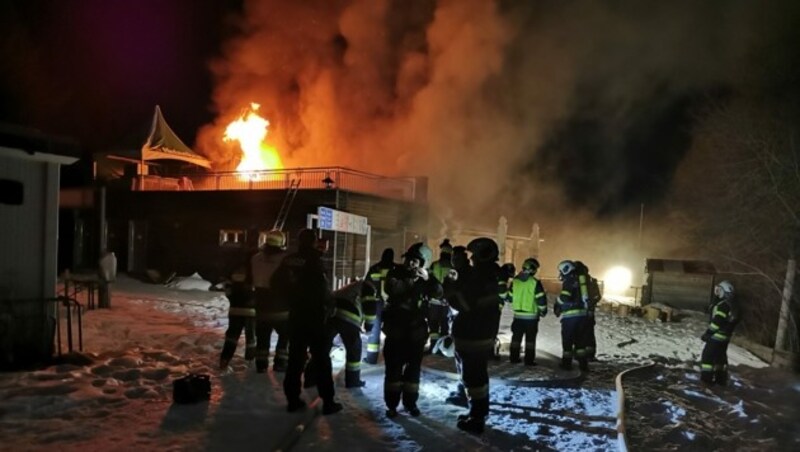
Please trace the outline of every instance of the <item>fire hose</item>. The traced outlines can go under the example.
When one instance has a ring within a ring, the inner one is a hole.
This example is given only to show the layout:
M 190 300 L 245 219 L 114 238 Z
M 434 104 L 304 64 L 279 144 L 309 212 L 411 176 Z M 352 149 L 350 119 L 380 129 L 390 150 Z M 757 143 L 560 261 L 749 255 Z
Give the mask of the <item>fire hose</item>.
M 623 376 L 631 372 L 644 369 L 649 368 L 656 364 L 652 361 L 645 364 L 630 368 L 619 373 L 615 379 L 615 383 L 617 394 L 617 422 L 616 426 L 619 452 L 628 452 L 628 443 L 626 433 L 625 413 L 626 415 L 624 389 L 622 385 Z

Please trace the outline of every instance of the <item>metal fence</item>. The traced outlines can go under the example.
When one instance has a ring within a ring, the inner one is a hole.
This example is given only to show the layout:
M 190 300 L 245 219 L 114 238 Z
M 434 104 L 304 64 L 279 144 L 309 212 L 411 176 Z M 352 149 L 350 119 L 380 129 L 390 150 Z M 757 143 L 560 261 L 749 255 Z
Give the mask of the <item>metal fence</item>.
M 242 172 L 226 172 L 199 174 L 174 175 L 170 177 L 152 175 L 138 176 L 133 180 L 131 189 L 137 191 L 167 191 L 254 190 L 289 189 L 292 180 L 300 180 L 299 189 L 339 189 L 405 200 L 414 200 L 416 195 L 416 180 L 410 177 L 386 177 L 340 167 L 329 168 L 308 168 Z

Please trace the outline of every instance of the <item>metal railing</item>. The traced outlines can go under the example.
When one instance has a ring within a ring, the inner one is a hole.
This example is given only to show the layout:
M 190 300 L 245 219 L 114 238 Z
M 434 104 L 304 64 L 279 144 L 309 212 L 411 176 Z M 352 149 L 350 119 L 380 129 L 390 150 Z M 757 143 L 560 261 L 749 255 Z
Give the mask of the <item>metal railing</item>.
M 29 351 L 33 350 L 48 355 L 54 350 L 48 345 L 45 350 L 40 348 L 38 329 L 44 328 L 49 336 L 46 341 L 52 345 L 56 354 L 62 355 L 65 343 L 68 352 L 73 352 L 76 344 L 79 351 L 83 350 L 82 316 L 84 308 L 75 298 L 63 295 L 50 298 L 12 299 L 0 299 L 0 347 L 5 355 L 0 356 L 0 367 L 13 366 L 30 358 Z
M 77 332 L 78 350 L 82 352 L 82 317 L 83 307 L 76 299 L 66 296 L 58 296 L 57 298 L 48 300 L 56 302 L 55 312 L 57 352 L 58 356 L 62 354 L 61 308 L 63 307 L 65 312 L 64 315 L 66 322 L 66 331 L 67 352 L 70 353 L 74 351 L 73 342 L 73 320 L 77 320 Z
M 414 200 L 416 195 L 416 180 L 411 177 L 386 177 L 341 167 L 323 167 L 321 168 L 303 168 L 241 172 L 224 172 L 200 174 L 179 174 L 166 177 L 151 175 L 138 176 L 132 181 L 131 189 L 137 191 L 190 191 L 227 190 L 252 190 L 289 189 L 294 178 L 300 181 L 299 189 L 339 189 L 405 200 Z

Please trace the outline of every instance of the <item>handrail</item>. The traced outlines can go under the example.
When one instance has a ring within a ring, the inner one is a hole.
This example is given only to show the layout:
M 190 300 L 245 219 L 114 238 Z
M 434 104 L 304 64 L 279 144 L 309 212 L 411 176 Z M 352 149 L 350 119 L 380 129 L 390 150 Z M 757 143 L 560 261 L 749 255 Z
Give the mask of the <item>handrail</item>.
M 66 295 L 58 295 L 54 297 L 10 299 L 0 300 L 0 310 L 10 315 L 12 320 L 28 317 L 34 317 L 53 318 L 46 308 L 49 304 L 53 302 L 55 312 L 54 316 L 56 331 L 55 338 L 58 356 L 62 354 L 61 333 L 61 307 L 66 308 L 67 329 L 66 334 L 68 352 L 72 352 L 74 348 L 73 341 L 73 317 L 76 319 L 78 350 L 83 351 L 82 319 L 83 305 L 74 298 Z M 26 305 L 34 305 L 39 307 L 34 311 L 27 307 L 19 308 Z
M 135 191 L 198 191 L 288 189 L 292 180 L 299 180 L 299 189 L 329 189 L 333 188 L 379 195 L 407 200 L 416 200 L 416 179 L 412 177 L 388 177 L 342 167 L 307 167 L 247 171 L 243 172 L 231 171 L 174 174 L 137 176 L 143 183 L 133 183 L 130 188 Z M 334 183 L 325 182 L 329 179 Z
M 53 299 L 48 299 L 45 301 L 56 302 L 55 310 L 56 314 L 55 318 L 56 322 L 56 336 L 59 356 L 62 354 L 61 349 L 61 328 L 59 304 L 61 304 L 66 308 L 67 334 L 67 343 L 68 353 L 73 352 L 72 312 L 74 309 L 77 313 L 78 345 L 78 351 L 83 351 L 82 344 L 82 315 L 83 307 L 80 302 L 73 298 L 65 295 L 60 295 Z

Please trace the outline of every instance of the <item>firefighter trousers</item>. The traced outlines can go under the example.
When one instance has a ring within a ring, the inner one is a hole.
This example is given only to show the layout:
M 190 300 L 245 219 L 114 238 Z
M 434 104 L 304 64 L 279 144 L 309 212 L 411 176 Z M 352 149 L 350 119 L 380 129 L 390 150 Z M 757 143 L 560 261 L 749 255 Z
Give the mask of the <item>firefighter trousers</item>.
M 510 347 L 510 362 L 520 362 L 520 359 L 523 336 L 525 339 L 525 363 L 530 365 L 535 363 L 536 349 L 536 340 L 538 332 L 538 319 L 523 319 L 515 318 L 512 323 L 511 327 L 512 335 Z
M 587 321 L 587 316 L 575 316 L 561 319 L 562 353 L 562 367 L 567 368 L 571 367 L 573 358 L 577 359 L 582 370 L 586 370 L 588 367 L 586 351 Z
M 722 385 L 727 384 L 727 368 L 728 362 L 727 355 L 728 341 L 718 341 L 710 338 L 706 342 L 701 355 L 701 380 L 707 383 L 716 383 Z
M 456 338 L 456 356 L 461 368 L 461 378 L 469 403 L 469 417 L 483 419 L 489 415 L 489 385 L 488 362 L 492 355 L 493 339 L 462 341 Z M 460 346 L 466 342 L 466 346 Z
M 324 324 L 306 324 L 294 325 L 290 323 L 289 328 L 289 356 L 288 365 L 283 383 L 284 392 L 287 399 L 290 403 L 299 399 L 301 392 L 301 379 L 309 351 L 314 362 L 314 373 L 313 377 L 317 385 L 318 392 L 323 401 L 327 403 L 332 402 L 334 397 L 334 388 L 330 355 L 331 343 L 327 328 Z
M 421 363 L 423 358 L 426 341 L 425 339 L 413 341 L 406 336 L 398 337 L 386 336 L 384 348 L 385 371 L 384 390 L 384 398 L 387 408 L 396 409 L 401 400 L 406 409 L 416 408 L 419 395 L 419 386 L 421 370 Z
M 274 331 L 278 336 L 273 363 L 274 370 L 279 371 L 285 370 L 288 363 L 288 320 L 280 320 L 256 319 L 256 336 L 257 340 L 256 349 L 256 365 L 258 370 L 263 371 L 268 367 L 268 363 L 272 332 Z
M 361 331 L 359 327 L 340 318 L 331 318 L 328 324 L 328 333 L 330 343 L 338 335 L 340 336 L 346 352 L 345 377 L 345 386 L 349 388 L 362 386 L 360 378 L 360 371 L 362 347 Z M 306 386 L 311 385 L 310 380 L 316 375 L 314 358 L 306 365 Z
M 369 335 L 367 343 L 367 353 L 364 362 L 371 364 L 377 364 L 380 351 L 381 337 L 381 324 L 384 301 L 378 298 L 375 302 L 375 319 L 371 322 L 365 318 L 365 329 Z
M 586 338 L 586 354 L 588 359 L 594 359 L 596 355 L 596 338 L 595 331 L 596 321 L 593 313 L 587 317 L 587 330 L 585 338 Z
M 229 325 L 225 335 L 225 340 L 221 354 L 220 361 L 221 366 L 227 366 L 234 354 L 240 337 L 244 329 L 246 342 L 245 355 L 245 360 L 252 360 L 255 356 L 256 341 L 255 330 L 255 318 L 250 316 L 229 316 Z

